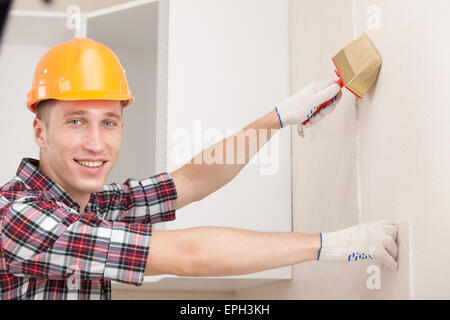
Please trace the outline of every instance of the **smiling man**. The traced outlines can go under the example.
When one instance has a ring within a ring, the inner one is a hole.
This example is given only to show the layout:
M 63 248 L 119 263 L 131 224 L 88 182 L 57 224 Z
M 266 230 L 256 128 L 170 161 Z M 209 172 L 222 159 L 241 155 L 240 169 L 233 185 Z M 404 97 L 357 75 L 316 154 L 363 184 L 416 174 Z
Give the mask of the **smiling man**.
M 294 232 L 261 232 L 219 227 L 202 227 L 170 231 L 151 231 L 154 223 L 175 219 L 175 211 L 190 203 L 201 200 L 231 181 L 265 143 L 257 143 L 258 149 L 254 150 L 245 144 L 245 163 L 220 165 L 188 163 L 170 174 L 165 172 L 140 180 L 129 179 L 122 184 L 104 185 L 118 158 L 123 130 L 122 111 L 133 101 L 122 66 L 112 51 L 102 44 L 86 38 L 76 38 L 51 48 L 40 60 L 36 69 L 32 90 L 28 94 L 27 108 L 37 115 L 33 123 L 35 140 L 40 149 L 40 160 L 28 158 L 23 159 L 14 178 L 0 189 L 1 248 L 0 263 L 0 291 L 2 299 L 111 299 L 111 280 L 138 286 L 142 284 L 144 275 L 167 274 L 190 276 L 223 276 L 251 273 L 313 260 L 340 262 L 350 262 L 368 259 L 377 259 L 395 269 L 397 228 L 393 222 L 385 221 L 366 223 L 335 232 L 311 234 Z M 341 95 L 339 86 L 330 81 L 310 84 L 268 113 L 226 140 L 231 141 L 251 130 L 268 130 L 268 139 L 280 128 L 302 122 L 321 103 L 335 97 L 333 102 L 310 120 L 312 125 L 335 108 Z M 208 153 L 219 146 L 224 147 L 227 143 L 220 142 L 202 151 Z
M 118 157 L 120 148 L 123 124 L 122 119 L 122 107 L 118 101 L 104 100 L 65 101 L 51 100 L 46 100 L 39 106 L 36 119 L 34 121 L 35 140 L 40 148 L 40 164 L 39 169 L 61 186 L 80 206 L 83 211 L 90 199 L 90 194 L 98 191 L 102 188 Z

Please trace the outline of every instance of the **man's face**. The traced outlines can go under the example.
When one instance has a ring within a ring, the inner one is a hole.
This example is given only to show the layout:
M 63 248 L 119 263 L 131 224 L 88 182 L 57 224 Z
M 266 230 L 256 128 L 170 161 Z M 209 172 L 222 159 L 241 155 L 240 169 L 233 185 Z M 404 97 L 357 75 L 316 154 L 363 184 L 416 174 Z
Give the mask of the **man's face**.
M 50 108 L 45 120 L 46 126 L 41 123 L 42 128 L 40 134 L 35 125 L 35 138 L 41 149 L 41 166 L 45 167 L 47 174 L 69 193 L 93 193 L 101 190 L 118 157 L 121 143 L 122 131 L 123 126 L 120 101 L 102 100 L 80 100 L 78 101 L 58 101 Z

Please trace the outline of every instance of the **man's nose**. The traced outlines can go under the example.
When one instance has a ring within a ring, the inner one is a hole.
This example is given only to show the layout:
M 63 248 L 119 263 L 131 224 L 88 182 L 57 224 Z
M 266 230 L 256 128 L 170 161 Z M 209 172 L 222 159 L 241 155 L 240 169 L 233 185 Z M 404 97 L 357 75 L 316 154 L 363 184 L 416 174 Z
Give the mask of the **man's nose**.
M 91 126 L 87 132 L 86 131 L 86 136 L 84 144 L 84 148 L 90 150 L 88 151 L 97 152 L 101 152 L 103 149 L 103 140 L 101 130 L 98 126 Z

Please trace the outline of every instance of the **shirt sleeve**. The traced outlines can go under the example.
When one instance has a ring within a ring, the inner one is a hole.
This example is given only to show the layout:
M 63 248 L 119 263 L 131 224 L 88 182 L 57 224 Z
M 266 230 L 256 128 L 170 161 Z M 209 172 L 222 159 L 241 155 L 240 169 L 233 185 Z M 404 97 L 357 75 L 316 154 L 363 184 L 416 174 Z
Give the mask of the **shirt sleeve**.
M 151 236 L 151 224 L 134 224 L 107 221 L 90 212 L 84 212 L 81 216 L 77 211 L 61 205 L 54 201 L 44 200 L 22 201 L 18 200 L 12 203 L 6 212 L 2 224 L 2 248 L 6 268 L 12 274 L 19 277 L 36 277 L 52 279 L 67 279 L 77 270 L 81 280 L 90 280 L 102 278 L 139 286 L 142 284 L 149 251 Z
M 148 223 L 152 224 L 157 222 L 175 220 L 175 215 L 177 194 L 174 182 L 169 174 L 165 172 L 139 181 L 131 178 L 122 184 L 113 183 L 105 186 L 102 191 L 96 194 L 96 202 L 99 207 L 97 211 L 101 213 L 102 218 L 109 221 L 119 221 L 129 223 Z

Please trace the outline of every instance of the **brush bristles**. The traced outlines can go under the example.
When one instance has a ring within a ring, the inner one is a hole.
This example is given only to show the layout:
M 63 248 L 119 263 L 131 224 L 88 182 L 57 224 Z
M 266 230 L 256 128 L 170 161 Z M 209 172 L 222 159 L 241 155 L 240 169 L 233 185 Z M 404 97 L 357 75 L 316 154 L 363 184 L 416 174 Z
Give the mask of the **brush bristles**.
M 363 33 L 360 37 L 345 47 L 343 50 L 356 77 L 361 81 L 366 84 L 368 89 L 371 87 L 376 80 L 383 60 L 365 33 Z

